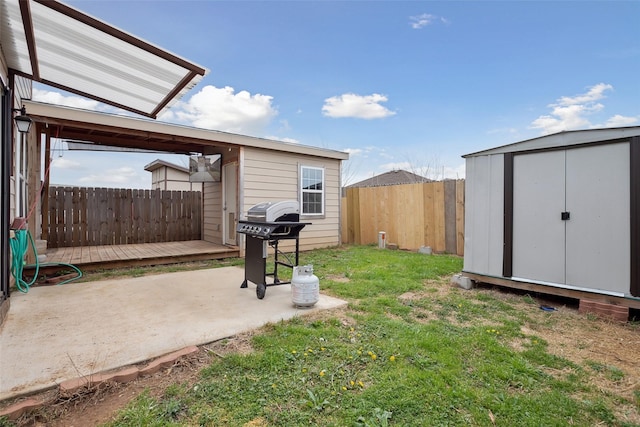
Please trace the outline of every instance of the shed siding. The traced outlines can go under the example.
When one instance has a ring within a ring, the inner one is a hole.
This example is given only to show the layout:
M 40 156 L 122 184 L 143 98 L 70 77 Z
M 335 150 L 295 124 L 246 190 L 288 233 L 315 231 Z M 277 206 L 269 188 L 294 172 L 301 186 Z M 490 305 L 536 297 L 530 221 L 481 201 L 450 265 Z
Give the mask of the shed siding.
M 240 215 L 241 219 L 246 217 L 246 212 L 254 205 L 263 201 L 282 200 L 299 200 L 299 166 L 309 166 L 325 168 L 325 213 L 323 217 L 302 217 L 301 221 L 312 222 L 310 226 L 305 227 L 301 233 L 300 244 L 301 250 L 308 250 L 316 248 L 338 245 L 340 241 L 339 235 L 340 217 L 340 160 L 316 157 L 291 153 L 262 150 L 251 148 L 244 148 L 243 181 L 243 191 L 244 197 Z M 286 248 L 288 243 L 282 242 L 283 248 Z
M 189 174 L 186 172 L 181 171 L 169 168 L 165 168 L 166 172 L 166 179 L 170 180 L 181 181 L 189 181 Z
M 465 206 L 466 217 L 465 224 L 464 271 L 495 276 L 502 276 L 504 231 L 503 226 L 504 196 L 504 154 L 470 157 L 466 159 Z
M 523 289 L 533 290 L 577 298 L 588 298 L 635 308 L 640 307 L 637 289 L 638 239 L 634 238 L 638 225 L 639 163 L 633 153 L 640 138 L 640 127 L 628 127 L 565 132 L 467 155 L 466 230 L 464 270 L 475 280 Z M 501 257 L 504 265 L 503 274 L 499 271 Z
M 202 183 L 198 182 L 189 182 L 189 173 L 164 166 L 164 167 L 157 168 L 151 171 L 152 177 L 152 189 L 157 189 L 179 191 L 202 191 Z

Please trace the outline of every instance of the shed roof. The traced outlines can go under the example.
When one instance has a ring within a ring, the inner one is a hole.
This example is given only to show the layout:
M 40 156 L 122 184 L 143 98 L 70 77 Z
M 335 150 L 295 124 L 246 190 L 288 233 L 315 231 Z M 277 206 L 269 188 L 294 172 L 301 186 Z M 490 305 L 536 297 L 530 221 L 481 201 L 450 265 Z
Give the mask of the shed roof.
M 143 168 L 147 171 L 152 172 L 163 167 L 165 167 L 186 173 L 189 173 L 189 169 L 185 167 L 160 159 L 156 159 Z
M 367 187 L 371 187 L 395 185 L 419 183 L 432 181 L 429 179 L 405 170 L 393 170 L 361 181 L 348 186 L 346 188 Z
M 119 147 L 129 147 L 183 154 L 199 153 L 206 154 L 221 154 L 234 146 L 241 146 L 273 150 L 339 160 L 348 160 L 348 153 L 334 150 L 223 132 L 161 122 L 143 118 L 111 114 L 31 101 L 24 101 L 29 115 L 35 122 L 46 124 L 50 135 L 57 138 L 91 142 L 98 144 Z
M 48 85 L 106 103 L 135 113 L 154 118 L 198 83 L 208 71 L 204 68 L 59 2 L 51 0 L 1 0 L 0 5 L 0 43 L 10 71 L 14 73 Z
M 485 155 L 509 153 L 572 146 L 582 144 L 602 143 L 607 141 L 614 142 L 636 136 L 640 136 L 640 126 L 635 126 L 631 127 L 605 128 L 582 130 L 564 131 L 497 147 L 468 154 L 462 156 L 463 158 Z

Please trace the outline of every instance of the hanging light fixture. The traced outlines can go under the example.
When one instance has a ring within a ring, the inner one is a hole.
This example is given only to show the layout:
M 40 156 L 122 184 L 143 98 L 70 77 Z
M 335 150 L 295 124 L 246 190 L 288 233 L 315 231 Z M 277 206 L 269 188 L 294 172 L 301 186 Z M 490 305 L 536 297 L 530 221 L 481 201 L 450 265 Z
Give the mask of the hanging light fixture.
M 26 114 L 26 109 L 23 105 L 21 109 L 15 109 L 12 111 L 19 111 L 21 115 L 17 115 L 14 119 L 19 132 L 23 134 L 28 133 L 30 129 L 32 123 L 32 119 Z

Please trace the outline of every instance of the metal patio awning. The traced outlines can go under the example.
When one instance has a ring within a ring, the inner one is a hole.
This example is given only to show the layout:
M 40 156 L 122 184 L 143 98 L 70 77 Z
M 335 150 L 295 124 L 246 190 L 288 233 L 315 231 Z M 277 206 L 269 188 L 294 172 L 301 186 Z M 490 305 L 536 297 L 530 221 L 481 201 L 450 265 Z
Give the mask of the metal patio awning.
M 57 1 L 47 0 L 1 0 L 0 5 L 0 44 L 10 70 L 17 74 L 47 85 L 115 106 L 135 113 L 154 118 L 199 82 L 208 70 Z

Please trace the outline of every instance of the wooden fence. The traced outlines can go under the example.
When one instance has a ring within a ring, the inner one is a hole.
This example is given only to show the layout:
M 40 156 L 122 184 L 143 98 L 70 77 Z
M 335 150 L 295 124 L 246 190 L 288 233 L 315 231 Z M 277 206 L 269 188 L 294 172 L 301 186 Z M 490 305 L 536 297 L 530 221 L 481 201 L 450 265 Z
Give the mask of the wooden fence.
M 173 191 L 126 189 L 63 187 L 49 187 L 47 212 L 43 212 L 43 237 L 50 248 L 163 242 L 193 240 L 201 240 L 202 206 L 202 196 L 200 191 Z
M 435 182 L 375 187 L 347 188 L 342 207 L 342 229 L 343 243 L 362 244 L 377 244 L 379 231 L 385 231 L 387 243 L 395 243 L 402 249 L 416 250 L 422 246 L 430 246 L 434 252 L 445 252 L 462 256 L 464 252 L 464 180 L 447 180 Z

